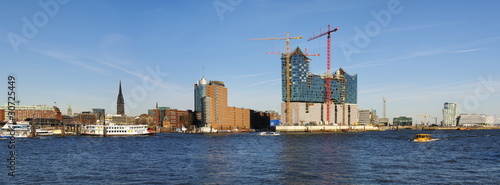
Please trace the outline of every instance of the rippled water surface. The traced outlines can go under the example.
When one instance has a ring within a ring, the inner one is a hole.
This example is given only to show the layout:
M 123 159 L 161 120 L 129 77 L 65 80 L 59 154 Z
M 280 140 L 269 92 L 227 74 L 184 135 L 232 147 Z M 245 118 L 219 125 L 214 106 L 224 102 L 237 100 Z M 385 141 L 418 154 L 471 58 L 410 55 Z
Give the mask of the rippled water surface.
M 0 184 L 383 184 L 500 184 L 500 130 L 473 130 L 465 131 L 449 130 L 447 131 L 401 131 L 342 133 L 308 133 L 294 134 L 284 133 L 280 136 L 260 136 L 255 133 L 202 135 L 198 134 L 179 134 L 171 133 L 140 137 L 46 137 L 16 140 L 16 177 L 9 177 L 8 161 L 9 155 L 8 140 L 1 140 L 0 156 L 2 159 Z M 415 143 L 411 139 L 415 133 L 428 133 L 441 140 L 425 143 Z

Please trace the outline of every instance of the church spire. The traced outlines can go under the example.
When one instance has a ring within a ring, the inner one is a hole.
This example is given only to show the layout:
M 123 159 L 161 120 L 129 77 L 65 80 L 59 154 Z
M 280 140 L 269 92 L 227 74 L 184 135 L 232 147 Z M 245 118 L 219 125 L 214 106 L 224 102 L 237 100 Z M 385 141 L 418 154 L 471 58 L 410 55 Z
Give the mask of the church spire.
M 67 111 L 67 115 L 72 116 L 72 110 L 70 101 L 68 99 L 68 106 Z
M 119 95 L 122 95 L 121 80 L 120 79 L 119 84 Z
M 125 115 L 124 106 L 124 101 L 122 93 L 121 79 L 120 81 L 119 86 L 119 92 L 117 102 L 117 114 L 120 115 L 124 116 Z

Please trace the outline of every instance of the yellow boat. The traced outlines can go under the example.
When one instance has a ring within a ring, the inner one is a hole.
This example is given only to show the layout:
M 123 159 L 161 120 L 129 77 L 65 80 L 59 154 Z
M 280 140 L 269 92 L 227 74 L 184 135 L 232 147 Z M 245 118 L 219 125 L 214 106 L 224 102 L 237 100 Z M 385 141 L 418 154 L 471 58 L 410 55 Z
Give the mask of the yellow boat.
M 435 141 L 438 139 L 432 139 L 432 136 L 429 134 L 416 134 L 414 137 L 414 141 L 417 142 L 424 142 Z

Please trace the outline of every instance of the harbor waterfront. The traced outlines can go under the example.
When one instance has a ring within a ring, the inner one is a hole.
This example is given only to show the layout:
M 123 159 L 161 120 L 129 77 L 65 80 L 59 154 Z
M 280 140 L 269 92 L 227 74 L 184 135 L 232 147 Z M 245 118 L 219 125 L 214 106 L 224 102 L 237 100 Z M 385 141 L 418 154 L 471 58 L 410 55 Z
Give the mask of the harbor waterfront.
M 215 184 L 219 185 L 280 184 L 500 184 L 500 61 L 498 23 L 500 2 L 446 1 L 381 0 L 377 1 L 261 1 L 225 0 L 154 1 L 122 0 L 78 1 L 62 0 L 0 1 L 0 22 L 2 71 L 0 113 L 0 184 Z
M 303 125 L 299 126 L 287 126 L 280 125 L 275 127 L 276 131 L 283 132 L 331 132 L 354 131 L 375 131 L 398 130 L 403 130 L 407 129 L 414 130 L 459 130 L 463 129 L 470 130 L 481 130 L 496 129 L 500 129 L 500 127 L 496 126 L 488 127 L 440 127 L 418 126 L 420 125 L 412 126 L 378 126 L 356 125 L 348 126 L 332 125 L 328 125 L 306 126 Z
M 338 132 L 316 133 L 296 132 L 282 133 L 278 136 L 262 136 L 257 133 L 215 134 L 196 134 L 162 133 L 151 136 L 110 137 L 46 136 L 16 140 L 16 177 L 7 176 L 9 169 L 5 166 L 0 171 L 4 177 L 0 178 L 0 184 L 383 184 L 425 184 L 429 183 L 452 184 L 500 184 L 499 172 L 500 154 L 498 150 L 500 143 L 500 130 L 402 130 L 378 132 Z M 432 134 L 438 141 L 423 143 L 412 142 L 414 134 Z M 9 158 L 8 151 L 2 149 L 1 155 L 5 159 Z M 3 139 L 0 143 L 6 147 L 9 140 Z M 3 166 L 7 165 L 8 160 L 3 160 Z

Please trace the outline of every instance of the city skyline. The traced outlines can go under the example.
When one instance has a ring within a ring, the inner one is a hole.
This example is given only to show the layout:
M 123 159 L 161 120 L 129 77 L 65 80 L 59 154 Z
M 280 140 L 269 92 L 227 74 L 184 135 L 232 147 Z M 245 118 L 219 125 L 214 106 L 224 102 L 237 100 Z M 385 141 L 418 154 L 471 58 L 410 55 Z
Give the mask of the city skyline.
M 500 101 L 500 77 L 496 71 L 500 65 L 494 61 L 499 57 L 500 36 L 496 32 L 500 26 L 495 19 L 500 13 L 496 11 L 500 4 L 494 0 L 479 4 L 472 1 L 360 1 L 353 2 L 333 1 L 226 1 L 222 0 L 140 3 L 136 1 L 7 1 L 1 0 L 0 5 L 0 52 L 3 68 L 0 76 L 16 75 L 17 95 L 21 105 L 56 105 L 65 112 L 70 101 L 73 112 L 89 111 L 93 108 L 104 108 L 108 112 L 116 112 L 117 81 L 123 82 L 123 92 L 126 115 L 140 115 L 157 104 L 183 110 L 194 109 L 193 84 L 203 76 L 208 79 L 224 81 L 228 85 L 229 106 L 281 112 L 281 60 L 279 55 L 265 55 L 266 52 L 285 52 L 285 41 L 250 42 L 250 38 L 284 37 L 286 32 L 290 32 L 290 36 L 304 36 L 299 40 L 291 40 L 290 48 L 307 48 L 309 53 L 320 53 L 320 56 L 311 56 L 311 73 L 324 74 L 326 65 L 326 37 L 307 42 L 307 38 L 330 25 L 341 28 L 332 37 L 332 69 L 343 68 L 351 74 L 358 74 L 358 104 L 360 109 L 375 109 L 382 118 L 383 96 L 387 99 L 387 117 L 412 116 L 416 122 L 422 119 L 413 115 L 427 113 L 442 120 L 442 109 L 445 102 L 458 102 L 459 113 L 477 113 L 498 116 L 500 111 L 497 105 Z M 0 104 L 6 104 L 6 93 L 2 93 Z M 3 80 L 3 87 L 7 90 L 7 81 Z

